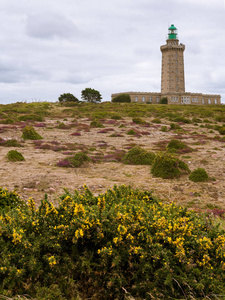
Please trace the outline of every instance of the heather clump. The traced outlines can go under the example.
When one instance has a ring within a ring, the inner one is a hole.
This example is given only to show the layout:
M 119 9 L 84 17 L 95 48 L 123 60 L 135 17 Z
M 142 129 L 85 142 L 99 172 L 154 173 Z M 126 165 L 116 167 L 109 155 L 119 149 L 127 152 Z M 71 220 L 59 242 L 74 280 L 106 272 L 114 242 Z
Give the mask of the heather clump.
M 193 150 L 192 148 L 187 145 L 183 142 L 179 140 L 175 139 L 173 139 L 168 143 L 167 147 L 167 151 L 173 153 L 185 153 L 192 152 Z
M 136 165 L 150 165 L 153 163 L 155 156 L 156 155 L 152 152 L 145 150 L 140 147 L 135 147 L 131 149 L 130 149 L 127 154 L 123 157 L 123 163 L 127 164 Z
M 156 177 L 160 177 L 164 179 L 171 179 L 180 177 L 181 175 L 186 173 L 190 173 L 190 171 L 187 164 L 181 160 L 174 156 L 168 153 L 159 153 L 161 154 L 157 154 L 152 165 L 151 170 L 152 175 Z
M 59 161 L 57 164 L 57 166 L 62 167 L 76 167 L 74 168 L 81 167 L 85 162 L 89 162 L 91 161 L 90 157 L 86 154 L 82 152 L 79 152 L 74 155 L 75 156 L 70 156 L 64 159 Z
M 146 121 L 138 117 L 134 117 L 132 120 L 133 123 L 138 124 L 145 124 L 146 122 Z
M 96 120 L 93 120 L 90 124 L 91 127 L 102 128 L 104 128 L 104 126 L 98 119 L 94 119 Z
M 11 147 L 21 147 L 23 146 L 20 142 L 15 139 L 4 139 L 0 138 L 0 146 Z

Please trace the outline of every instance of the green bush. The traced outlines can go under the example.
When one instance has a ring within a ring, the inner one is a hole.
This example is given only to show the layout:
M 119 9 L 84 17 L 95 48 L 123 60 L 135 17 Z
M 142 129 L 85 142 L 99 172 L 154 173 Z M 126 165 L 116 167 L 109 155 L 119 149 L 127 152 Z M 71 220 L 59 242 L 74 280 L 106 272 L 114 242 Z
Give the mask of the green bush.
M 167 126 L 163 126 L 159 129 L 161 130 L 159 131 L 166 132 L 168 131 Z
M 16 121 L 10 118 L 8 118 L 0 120 L 0 124 L 12 124 L 16 122 Z
M 112 114 L 111 117 L 111 119 L 116 120 L 120 120 L 123 118 L 118 114 Z
M 167 147 L 167 151 L 173 153 L 188 153 L 193 151 L 193 149 L 181 141 L 176 139 L 172 139 L 168 144 Z
M 161 154 L 157 154 L 152 165 L 151 170 L 152 175 L 156 177 L 160 177 L 164 179 L 169 179 L 176 178 L 180 177 L 183 173 L 190 173 L 190 171 L 186 163 L 168 153 L 159 153 Z
M 112 102 L 117 103 L 115 102 L 120 103 L 130 103 L 131 101 L 130 95 L 125 93 L 121 94 L 117 96 L 112 99 Z
M 95 119 L 96 120 L 93 120 L 90 124 L 91 127 L 102 128 L 104 128 L 104 126 L 99 120 Z
M 176 117 L 172 120 L 175 122 L 180 122 L 188 124 L 191 124 L 192 123 L 191 120 L 186 118 L 182 116 L 177 116 L 179 117 Z
M 175 123 L 171 123 L 170 126 L 170 130 L 182 129 L 181 128 L 181 126 Z
M 1 218 L 1 215 L 2 211 L 1 210 L 6 209 L 11 209 L 14 207 L 23 207 L 25 204 L 16 191 L 9 192 L 8 189 L 3 189 L 1 186 L 0 188 L 0 218 Z M 1 224 L 2 220 L 3 219 L 0 219 L 0 224 Z M 1 257 L 0 260 L 1 262 Z M 1 233 L 1 229 L 0 231 Z
M 15 139 L 11 139 L 5 140 L 0 138 L 0 146 L 11 147 L 22 147 L 22 144 Z
M 154 118 L 152 121 L 152 123 L 161 124 L 161 119 L 157 118 Z
M 24 161 L 25 159 L 21 153 L 16 150 L 12 150 L 8 152 L 7 155 L 8 160 L 11 161 L 15 162 L 18 161 Z
M 221 135 L 225 135 L 225 126 L 223 126 L 218 129 L 220 130 L 218 130 Z
M 134 117 L 133 119 L 132 117 L 132 122 L 136 124 L 145 124 L 146 122 L 142 119 L 138 117 Z
M 0 294 L 12 297 L 19 294 L 38 299 L 107 299 L 111 300 L 132 298 L 137 299 L 213 299 L 213 295 L 225 295 L 225 254 L 224 246 L 225 240 L 224 232 L 213 225 L 210 219 L 201 214 L 197 214 L 173 203 L 163 203 L 155 198 L 150 191 L 135 190 L 125 186 L 115 187 L 104 194 L 94 196 L 85 185 L 82 195 L 76 190 L 72 195 L 65 189 L 65 194 L 60 197 L 59 205 L 55 206 L 45 197 L 40 206 L 35 209 L 35 202 L 30 198 L 26 207 L 13 209 L 0 216 L 0 242 L 1 248 L 0 265 L 0 276 L 1 280 Z
M 57 166 L 62 167 L 76 167 L 76 168 L 81 166 L 86 162 L 87 162 L 91 161 L 90 157 L 86 155 L 86 154 L 82 152 L 79 152 L 74 155 L 75 156 L 69 157 L 68 157 L 58 162 Z
M 37 133 L 33 127 L 31 126 L 27 126 L 23 128 L 23 132 L 22 137 L 24 139 L 34 140 L 38 140 L 43 139 L 43 137 Z
M 203 168 L 198 168 L 196 169 L 190 173 L 189 180 L 190 180 L 194 182 L 203 182 L 208 181 L 209 177 L 205 169 Z
M 139 147 L 135 147 L 131 149 L 130 149 L 127 154 L 123 157 L 123 163 L 127 164 L 138 165 L 150 165 L 153 163 L 155 156 L 156 155 L 152 152 L 147 151 Z
M 127 131 L 126 134 L 129 135 L 135 135 L 138 133 L 133 129 L 131 129 Z
M 73 95 L 74 94 L 69 93 L 65 93 L 61 95 L 60 96 L 58 99 L 61 104 L 72 103 L 79 103 L 79 102 L 78 98 Z
M 164 98 L 160 99 L 160 104 L 168 104 L 168 100 L 167 97 L 162 97 Z
M 43 120 L 43 119 L 42 115 L 38 114 L 40 115 L 35 114 L 33 115 L 27 114 L 29 115 L 24 115 L 19 117 L 18 120 L 21 121 L 35 121 L 42 122 Z

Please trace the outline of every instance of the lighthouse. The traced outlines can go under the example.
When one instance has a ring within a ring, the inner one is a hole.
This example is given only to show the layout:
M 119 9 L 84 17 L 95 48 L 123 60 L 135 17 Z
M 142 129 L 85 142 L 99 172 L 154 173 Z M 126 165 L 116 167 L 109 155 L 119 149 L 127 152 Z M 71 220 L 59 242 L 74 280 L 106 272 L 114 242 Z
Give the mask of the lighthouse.
M 111 95 L 112 100 L 116 97 L 122 94 L 128 94 L 132 102 L 154 104 L 165 103 L 175 105 L 221 105 L 221 95 L 215 94 L 204 94 L 197 92 L 185 92 L 184 57 L 185 44 L 179 43 L 177 28 L 172 24 L 168 29 L 168 38 L 167 36 L 166 44 L 161 46 L 160 49 L 162 54 L 161 77 L 161 92 L 141 92 L 135 91 L 115 93 Z
M 185 87 L 184 64 L 184 59 L 183 55 L 185 48 L 185 46 L 179 42 L 177 35 L 177 28 L 172 24 L 168 30 L 168 38 L 165 45 L 161 45 L 160 49 L 162 53 L 161 81 L 161 94 L 176 93 L 185 93 Z

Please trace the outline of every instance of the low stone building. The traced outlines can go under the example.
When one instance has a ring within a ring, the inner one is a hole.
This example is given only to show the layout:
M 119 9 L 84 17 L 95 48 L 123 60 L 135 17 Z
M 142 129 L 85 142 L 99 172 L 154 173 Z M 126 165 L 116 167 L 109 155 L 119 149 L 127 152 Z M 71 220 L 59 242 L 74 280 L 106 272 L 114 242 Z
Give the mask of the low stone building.
M 161 93 L 147 92 L 124 92 L 130 95 L 131 99 L 131 102 L 146 103 L 150 103 L 155 104 L 160 103 L 161 98 L 167 98 L 168 104 L 182 104 L 205 105 L 216 105 L 221 104 L 221 95 L 208 94 L 196 93 L 185 92 L 184 60 L 183 55 L 185 48 L 183 44 L 179 43 L 177 36 L 177 28 L 173 24 L 169 28 L 168 38 L 165 45 L 161 45 L 160 49 L 162 53 L 161 83 Z M 117 96 L 124 93 L 116 93 L 111 95 L 112 99 Z

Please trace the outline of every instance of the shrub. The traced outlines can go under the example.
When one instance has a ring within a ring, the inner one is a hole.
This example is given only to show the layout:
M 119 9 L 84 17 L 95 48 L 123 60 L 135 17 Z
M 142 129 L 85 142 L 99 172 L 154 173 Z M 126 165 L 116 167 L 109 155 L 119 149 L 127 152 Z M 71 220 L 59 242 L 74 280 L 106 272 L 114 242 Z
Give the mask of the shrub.
M 168 131 L 167 126 L 163 126 L 159 129 L 161 130 L 159 131 L 166 132 Z
M 152 123 L 161 124 L 161 120 L 158 118 L 154 118 L 152 121 Z
M 151 170 L 152 175 L 156 177 L 160 177 L 164 179 L 169 179 L 176 178 L 180 177 L 183 173 L 190 173 L 190 171 L 186 163 L 168 153 L 160 153 L 162 154 L 157 154 L 152 165 Z
M 223 126 L 218 129 L 220 130 L 218 130 L 221 135 L 225 135 L 225 126 Z
M 15 123 L 15 120 L 14 120 L 10 118 L 8 118 L 0 120 L 0 124 L 11 124 Z
M 194 182 L 203 182 L 208 181 L 209 177 L 205 169 L 203 168 L 198 168 L 196 169 L 190 173 L 189 180 L 190 180 Z
M 162 203 L 148 191 L 135 190 L 125 186 L 116 187 L 95 197 L 85 185 L 82 193 L 76 191 L 71 194 L 65 188 L 65 193 L 59 198 L 59 202 L 56 207 L 45 198 L 36 210 L 33 199 L 29 199 L 27 204 L 23 209 L 18 208 L 1 215 L 0 224 L 1 265 L 0 270 L 1 282 L 0 293 L 9 297 L 26 294 L 27 298 L 44 299 L 132 299 L 152 299 L 212 299 L 225 293 L 224 283 L 225 279 L 224 232 L 214 225 L 209 217 L 190 211 L 173 203 Z M 9 194 L 4 191 L 2 196 L 6 198 Z
M 182 129 L 181 128 L 181 126 L 175 123 L 171 123 L 170 126 L 170 130 Z
M 16 161 L 24 161 L 25 159 L 21 153 L 16 150 L 12 150 L 8 152 L 7 155 L 8 160 L 11 161 L 15 162 Z
M 145 124 L 146 122 L 142 119 L 138 117 L 134 117 L 132 120 L 133 123 L 138 124 Z
M 24 206 L 25 204 L 16 191 L 9 192 L 7 189 L 2 189 L 4 188 L 0 187 L 0 214 L 2 213 L 1 210 L 4 209 L 11 209 L 14 207 Z
M 90 123 L 91 128 L 92 127 L 101 128 L 104 128 L 104 126 L 101 122 L 96 119 L 94 120 Z
M 73 156 L 72 157 L 68 157 L 58 162 L 57 166 L 62 167 L 78 167 L 82 166 L 85 162 L 88 162 L 92 160 L 85 154 L 86 153 L 80 152 L 78 153 L 77 153 Z
M 21 121 L 36 121 L 41 122 L 43 121 L 43 117 L 39 114 L 39 115 L 34 114 L 36 115 L 24 115 L 19 117 L 18 120 Z
M 129 135 L 136 135 L 138 133 L 133 129 L 129 129 L 131 130 L 128 130 L 126 134 Z
M 111 119 L 116 120 L 120 120 L 123 118 L 118 114 L 112 114 L 111 117 Z
M 162 97 L 164 98 L 160 99 L 160 104 L 168 104 L 168 100 L 167 97 Z
M 186 153 L 191 152 L 194 150 L 181 141 L 176 139 L 174 139 L 170 141 L 167 146 L 167 150 L 170 152 L 175 153 L 173 152 L 180 153 Z
M 23 132 L 22 137 L 24 139 L 34 140 L 38 140 L 43 139 L 43 137 L 37 133 L 33 127 L 31 126 L 27 126 L 23 128 Z
M 61 104 L 66 104 L 64 103 L 72 102 L 79 103 L 79 101 L 73 94 L 69 93 L 65 93 L 61 95 L 60 96 L 58 99 Z
M 122 102 L 126 103 L 130 103 L 131 101 L 131 99 L 129 94 L 124 93 L 122 94 L 121 94 L 117 96 L 112 99 L 112 102 L 117 103 L 115 102 L 120 103 L 124 103 Z
M 123 159 L 123 163 L 127 164 L 140 165 L 150 165 L 152 164 L 155 157 L 155 155 L 153 152 L 149 152 L 139 147 L 135 147 L 131 149 L 130 149 Z
M 179 117 L 176 117 L 172 120 L 175 122 L 180 122 L 188 124 L 192 123 L 191 120 L 186 118 L 182 116 L 177 116 Z
M 22 147 L 22 144 L 17 141 L 16 139 L 12 139 L 6 140 L 0 138 L 0 146 L 11 147 Z

